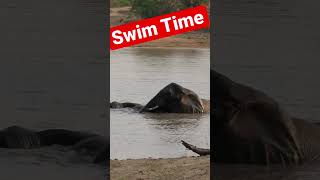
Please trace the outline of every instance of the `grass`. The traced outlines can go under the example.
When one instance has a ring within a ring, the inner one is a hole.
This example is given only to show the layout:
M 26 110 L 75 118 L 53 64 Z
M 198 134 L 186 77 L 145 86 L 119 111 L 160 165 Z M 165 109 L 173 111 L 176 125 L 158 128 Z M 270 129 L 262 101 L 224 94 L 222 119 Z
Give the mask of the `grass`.
M 131 0 L 111 0 L 110 3 L 111 9 L 113 7 L 117 7 L 130 6 L 131 4 Z

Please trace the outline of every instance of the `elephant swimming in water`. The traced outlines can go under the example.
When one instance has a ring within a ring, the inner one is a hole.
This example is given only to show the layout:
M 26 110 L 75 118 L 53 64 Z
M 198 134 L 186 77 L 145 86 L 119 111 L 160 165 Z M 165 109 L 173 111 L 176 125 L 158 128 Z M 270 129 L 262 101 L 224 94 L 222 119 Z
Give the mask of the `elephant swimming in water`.
M 107 138 L 94 134 L 83 132 L 66 130 L 62 129 L 51 129 L 40 131 L 34 131 L 17 126 L 12 126 L 0 131 L 0 148 L 21 149 L 28 149 L 39 148 L 45 146 L 55 145 L 70 146 L 73 150 L 77 151 L 81 151 L 85 150 L 89 156 L 93 156 L 93 163 L 100 163 L 107 162 L 107 156 L 109 153 L 109 143 Z
M 316 160 L 320 160 L 320 128 L 317 124 L 313 124 L 301 119 L 290 117 L 286 111 L 273 99 L 260 91 L 244 85 L 235 82 L 211 69 L 211 96 L 212 102 L 210 114 L 211 114 L 212 132 L 211 136 L 213 147 L 213 161 L 217 163 L 246 163 L 259 164 L 280 163 L 290 165 Z M 210 154 L 210 150 L 198 148 L 183 141 L 183 145 L 189 149 L 201 155 L 206 155 Z
M 141 113 L 145 112 L 156 113 L 206 113 L 210 111 L 210 101 L 205 99 L 201 99 L 197 94 L 192 91 L 181 86 L 175 83 L 171 83 L 165 87 L 154 97 L 144 106 L 139 104 L 127 102 L 125 103 L 114 102 L 110 103 L 110 108 L 131 108 L 136 110 Z

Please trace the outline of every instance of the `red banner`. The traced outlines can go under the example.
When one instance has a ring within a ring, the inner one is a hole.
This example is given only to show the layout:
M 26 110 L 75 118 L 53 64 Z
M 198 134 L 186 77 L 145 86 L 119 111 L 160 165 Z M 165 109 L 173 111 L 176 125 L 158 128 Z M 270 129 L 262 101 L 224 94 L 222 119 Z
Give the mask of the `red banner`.
M 196 30 L 204 28 L 208 28 L 210 25 L 207 10 L 205 6 L 196 6 L 198 7 L 191 8 L 184 10 L 168 14 L 147 19 L 145 19 L 114 27 L 110 28 L 110 49 L 113 50 L 138 44 L 174 35 Z

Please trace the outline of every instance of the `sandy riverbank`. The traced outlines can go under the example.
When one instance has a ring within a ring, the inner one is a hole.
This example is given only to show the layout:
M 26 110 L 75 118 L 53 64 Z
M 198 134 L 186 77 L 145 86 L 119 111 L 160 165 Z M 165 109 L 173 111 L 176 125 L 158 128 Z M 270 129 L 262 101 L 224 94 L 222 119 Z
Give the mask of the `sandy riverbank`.
M 195 31 L 165 38 L 149 42 L 136 45 L 136 47 L 164 47 L 197 48 L 210 48 L 210 33 L 206 30 L 201 30 L 199 31 Z M 114 7 L 116 8 L 111 8 L 110 15 L 110 23 L 111 27 L 132 21 L 136 20 L 136 19 L 130 12 L 130 7 Z
M 126 160 L 110 160 L 111 167 L 110 176 L 112 180 L 128 180 L 126 179 L 135 180 L 152 180 L 163 180 L 161 179 L 170 180 L 181 180 L 179 179 L 188 180 L 195 180 L 193 179 L 202 180 L 208 180 L 210 175 L 210 156 L 206 157 L 185 157 L 179 158 L 157 159 L 148 159 Z

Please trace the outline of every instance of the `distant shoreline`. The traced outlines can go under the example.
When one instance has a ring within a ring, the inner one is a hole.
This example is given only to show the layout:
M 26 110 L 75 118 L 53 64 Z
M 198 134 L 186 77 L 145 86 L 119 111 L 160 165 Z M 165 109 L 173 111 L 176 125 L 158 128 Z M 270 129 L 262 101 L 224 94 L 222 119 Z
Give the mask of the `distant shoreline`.
M 133 47 L 154 47 L 173 48 L 171 47 L 178 48 L 210 48 L 210 34 L 209 32 L 201 31 L 195 31 L 191 32 L 178 35 L 160 39 L 145 43 L 139 44 Z M 114 26 L 129 22 L 135 20 L 134 18 L 129 19 L 128 15 L 130 14 L 130 7 L 114 7 L 116 8 L 111 8 L 110 15 L 110 23 L 111 27 Z

